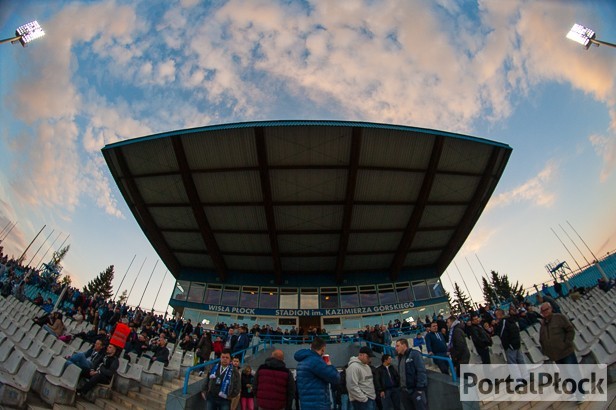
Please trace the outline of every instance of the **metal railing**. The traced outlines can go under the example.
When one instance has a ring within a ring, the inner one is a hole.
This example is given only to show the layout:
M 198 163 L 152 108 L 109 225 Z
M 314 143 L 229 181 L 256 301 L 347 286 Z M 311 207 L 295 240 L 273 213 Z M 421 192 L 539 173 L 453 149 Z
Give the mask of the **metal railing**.
M 458 379 L 452 359 L 450 357 L 442 356 L 431 355 L 420 352 L 423 357 L 438 360 L 447 361 L 449 366 L 450 374 L 452 377 L 452 381 L 455 383 Z M 382 349 L 383 353 L 389 354 L 394 358 L 397 354 L 394 347 L 368 341 L 363 341 L 373 350 L 373 346 L 380 347 L 377 351 Z

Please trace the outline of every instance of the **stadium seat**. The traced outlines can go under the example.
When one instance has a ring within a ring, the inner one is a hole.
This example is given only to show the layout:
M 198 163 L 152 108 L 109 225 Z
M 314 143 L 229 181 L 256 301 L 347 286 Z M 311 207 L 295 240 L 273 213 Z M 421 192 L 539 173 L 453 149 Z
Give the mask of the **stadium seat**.
M 0 373 L 3 373 L 12 375 L 16 374 L 24 358 L 23 353 L 18 350 L 14 350 L 9 356 L 7 360 L 0 364 Z
M 26 361 L 19 369 L 16 375 L 9 375 L 0 373 L 0 401 L 4 405 L 18 408 L 22 408 L 26 403 L 28 392 L 30 389 L 36 368 L 34 364 Z
M 143 369 L 141 380 L 141 384 L 146 387 L 151 388 L 155 384 L 162 384 L 163 380 L 164 367 L 164 363 L 157 361 L 153 361 L 148 369 Z
M 75 400 L 77 386 L 81 372 L 81 368 L 71 363 L 64 371 L 60 377 L 47 374 L 40 393 L 41 398 L 47 403 L 51 405 L 58 404 L 72 405 Z
M 130 364 L 127 371 L 125 372 L 118 371 L 117 376 L 115 379 L 114 388 L 119 392 L 126 395 L 128 391 L 139 390 L 143 369 L 142 365 L 136 364 Z
M 48 366 L 44 366 L 37 364 L 37 368 L 33 383 L 32 389 L 36 392 L 40 394 L 46 375 L 49 374 L 55 376 L 59 376 L 62 374 L 66 361 L 67 360 L 60 356 L 55 356 L 51 362 Z

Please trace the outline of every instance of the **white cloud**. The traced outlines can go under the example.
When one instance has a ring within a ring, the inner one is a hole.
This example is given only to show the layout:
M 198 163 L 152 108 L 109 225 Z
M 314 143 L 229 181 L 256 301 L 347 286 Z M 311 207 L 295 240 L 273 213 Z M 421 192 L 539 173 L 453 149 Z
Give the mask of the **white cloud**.
M 558 172 L 558 164 L 554 161 L 549 161 L 541 171 L 537 175 L 511 190 L 507 192 L 504 192 L 492 197 L 487 206 L 486 210 L 500 207 L 507 206 L 513 203 L 527 202 L 535 206 L 548 207 L 552 206 L 556 199 L 556 195 L 550 191 L 550 184 Z

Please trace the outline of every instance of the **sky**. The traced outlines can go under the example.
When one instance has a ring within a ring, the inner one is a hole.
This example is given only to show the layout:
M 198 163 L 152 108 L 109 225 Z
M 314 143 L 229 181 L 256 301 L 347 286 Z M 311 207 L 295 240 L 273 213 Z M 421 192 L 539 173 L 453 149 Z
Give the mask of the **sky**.
M 46 227 L 28 251 L 25 261 L 47 260 L 65 239 L 71 248 L 62 265 L 75 286 L 82 287 L 110 265 L 115 265 L 114 290 L 131 290 L 129 304 L 165 311 L 174 283 L 130 213 L 103 160 L 101 148 L 110 143 L 166 131 L 217 124 L 260 120 L 323 119 L 390 123 L 462 133 L 505 143 L 513 148 L 512 156 L 486 210 L 442 279 L 447 290 L 463 276 L 473 300 L 483 299 L 475 278 L 492 269 L 528 287 L 549 279 L 544 265 L 563 260 L 573 267 L 593 258 L 571 227 L 575 229 L 597 257 L 616 250 L 616 49 L 603 46 L 587 49 L 564 38 L 575 21 L 596 30 L 598 39 L 616 43 L 616 4 L 612 1 L 458 1 L 454 0 L 360 1 L 120 1 L 0 1 L 0 38 L 10 38 L 17 27 L 36 18 L 47 35 L 24 48 L 17 44 L 0 44 L 0 229 L 18 222 L 2 243 L 7 253 L 19 257 L 42 227 Z

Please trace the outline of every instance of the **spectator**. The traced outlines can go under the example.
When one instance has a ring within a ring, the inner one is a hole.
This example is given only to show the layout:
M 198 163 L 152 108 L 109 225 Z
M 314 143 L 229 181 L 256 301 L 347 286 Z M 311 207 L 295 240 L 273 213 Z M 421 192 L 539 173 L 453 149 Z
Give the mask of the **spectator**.
M 119 368 L 119 362 L 116 356 L 117 349 L 115 345 L 109 344 L 106 349 L 106 355 L 104 359 L 96 369 L 91 369 L 87 376 L 87 381 L 81 388 L 77 389 L 77 395 L 86 395 L 92 388 L 98 384 L 108 384 Z
M 73 363 L 82 369 L 82 373 L 85 377 L 89 372 L 89 370 L 98 368 L 98 367 L 105 357 L 105 352 L 103 340 L 96 340 L 92 347 L 85 352 L 78 352 L 66 357 L 67 360 L 64 365 L 64 369 Z
M 378 393 L 381 399 L 382 406 L 383 410 L 400 410 L 400 377 L 395 367 L 391 365 L 392 363 L 392 357 L 388 354 L 383 354 L 381 358 L 382 365 L 377 368 L 377 370 L 381 383 L 382 388 Z
M 427 409 L 427 394 L 428 380 L 426 371 L 421 354 L 416 350 L 410 348 L 407 339 L 402 338 L 397 340 L 395 348 L 398 355 L 397 362 L 398 372 L 400 376 L 401 392 L 401 401 L 402 405 L 405 410 L 420 410 Z
M 575 329 L 569 320 L 565 315 L 553 312 L 552 307 L 548 301 L 542 304 L 540 309 L 543 319 L 540 331 L 540 342 L 543 354 L 553 361 L 557 364 L 577 364 L 577 359 L 574 350 L 573 342 L 575 335 Z
M 266 359 L 264 363 L 258 369 L 255 376 L 254 385 L 254 390 L 258 408 L 266 410 L 291 410 L 295 393 L 295 381 L 290 370 L 287 369 L 284 360 L 284 354 L 281 350 L 277 349 L 272 352 L 271 357 Z
M 430 326 L 430 332 L 427 333 L 425 339 L 426 347 L 429 355 L 447 357 L 447 345 L 446 340 L 439 330 L 437 321 L 433 321 Z M 446 360 L 432 359 L 435 364 L 443 374 L 449 374 L 449 362 Z
M 250 344 L 249 338 L 247 332 L 247 328 L 242 326 L 238 328 L 238 333 L 237 338 L 232 348 L 232 353 L 236 353 L 246 349 L 249 347 L 249 342 Z
M 302 410 L 329 410 L 331 405 L 329 384 L 335 384 L 339 383 L 340 376 L 334 367 L 325 363 L 322 357 L 326 349 L 326 344 L 321 338 L 315 337 L 311 344 L 310 349 L 300 349 L 295 353 L 294 358 L 298 362 L 297 369 L 297 383 L 300 403 Z
M 374 410 L 376 405 L 376 395 L 373 375 L 370 366 L 370 359 L 375 356 L 369 347 L 365 346 L 360 348 L 359 353 L 357 357 L 351 357 L 346 372 L 346 385 L 350 401 L 354 410 Z
M 559 297 L 563 297 L 563 293 L 562 284 L 560 283 L 556 280 L 554 280 L 553 285 L 554 289 Z
M 239 408 L 240 404 L 241 394 L 240 396 L 241 390 L 237 395 L 231 398 L 230 410 L 236 410 Z M 240 374 L 240 378 L 241 376 L 241 365 L 240 358 L 236 356 L 232 358 L 232 365 Z
M 251 367 L 246 365 L 242 371 L 241 376 L 241 410 L 254 410 L 254 378 Z
M 418 348 L 419 352 L 423 352 L 423 347 L 425 344 L 426 343 L 423 336 L 421 332 L 418 332 L 413 340 L 413 347 Z M 437 322 L 433 322 L 431 323 L 435 323 Z
M 231 363 L 231 354 L 229 350 L 225 350 L 221 353 L 220 362 L 215 365 L 210 372 L 208 381 L 204 386 L 205 390 L 201 394 L 203 398 L 207 403 L 207 410 L 227 410 L 230 408 L 231 398 L 239 395 L 241 388 L 241 376 L 239 372 Z
M 168 366 L 170 353 L 167 347 L 167 342 L 165 338 L 161 335 L 157 341 L 157 345 L 154 349 L 154 355 L 150 358 L 151 362 L 157 361 L 159 362 L 163 362 L 165 366 Z
M 209 360 L 213 349 L 213 344 L 211 338 L 211 334 L 208 330 L 208 332 L 204 332 L 199 341 L 196 348 L 196 353 L 199 359 L 199 363 L 201 364 Z M 199 375 L 203 374 L 202 370 Z
M 473 312 L 471 315 L 471 325 L 470 332 L 471 338 L 476 349 L 482 360 L 482 364 L 490 364 L 490 352 L 489 348 L 492 344 L 492 340 L 481 324 L 480 318 L 477 313 Z
M 450 316 L 447 321 L 449 328 L 449 334 L 448 349 L 451 358 L 454 364 L 455 370 L 457 375 L 460 376 L 460 364 L 468 364 L 470 360 L 470 352 L 466 343 L 464 330 L 464 325 L 454 316 Z
M 53 335 L 57 338 L 63 335 L 65 331 L 65 327 L 63 321 L 63 316 L 61 312 L 54 312 L 50 317 L 49 324 L 42 326 L 46 331 Z
M 498 323 L 496 327 L 496 333 L 500 338 L 503 348 L 506 351 L 507 364 L 525 364 L 524 354 L 520 350 L 521 345 L 520 330 L 516 324 L 506 318 L 502 309 L 497 309 L 495 313 Z

